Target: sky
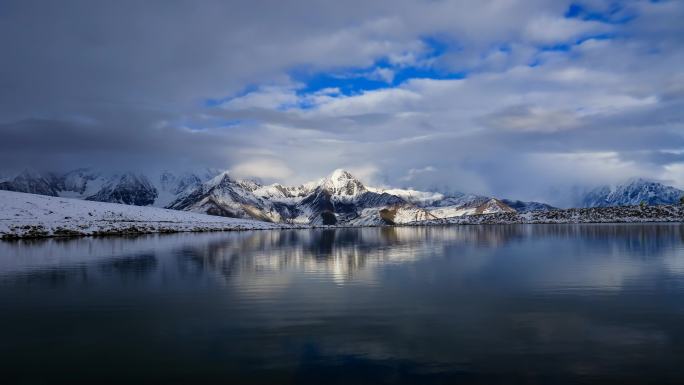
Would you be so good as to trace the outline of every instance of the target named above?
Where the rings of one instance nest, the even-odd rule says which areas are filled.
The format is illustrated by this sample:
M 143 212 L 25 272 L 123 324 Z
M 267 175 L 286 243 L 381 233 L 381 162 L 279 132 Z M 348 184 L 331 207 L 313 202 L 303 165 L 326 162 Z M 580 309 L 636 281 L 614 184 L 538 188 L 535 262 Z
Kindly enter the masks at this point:
M 684 188 L 684 1 L 398 0 L 345 0 L 119 1 L 67 0 L 61 1 L 1 0 L 0 15 L 0 163 L 4 169 L 64 170 L 82 166 L 133 170 L 213 168 L 228 169 L 236 176 L 293 184 L 319 178 L 337 168 L 346 168 L 368 184 L 445 191 L 461 191 L 562 204 L 572 189 L 644 177 Z

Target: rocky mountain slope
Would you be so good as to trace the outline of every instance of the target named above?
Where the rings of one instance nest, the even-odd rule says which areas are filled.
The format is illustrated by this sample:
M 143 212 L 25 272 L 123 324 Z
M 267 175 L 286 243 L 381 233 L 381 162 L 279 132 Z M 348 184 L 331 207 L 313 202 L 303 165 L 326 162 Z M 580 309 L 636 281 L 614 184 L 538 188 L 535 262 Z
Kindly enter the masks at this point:
M 7 178 L 0 182 L 0 190 L 31 193 L 36 194 L 52 196 L 58 196 L 60 189 L 59 180 L 52 174 L 43 175 L 37 172 L 26 170 L 12 178 Z
M 281 222 L 281 217 L 270 201 L 257 196 L 253 193 L 254 184 L 241 183 L 230 178 L 227 173 L 222 173 L 169 204 L 167 208 L 205 213 L 211 215 L 240 218 L 253 218 L 264 221 L 275 222 Z
M 195 189 L 219 172 L 211 170 L 205 170 L 193 173 L 180 173 L 176 174 L 168 171 L 153 175 L 147 175 L 132 172 L 106 173 L 83 168 L 63 173 L 42 173 L 31 170 L 25 170 L 17 175 L 0 180 L 0 190 L 20 192 L 60 197 L 75 198 L 95 201 L 143 206 L 150 205 L 160 207 L 164 207 L 181 196 Z
M 553 210 L 557 209 L 557 208 L 548 204 L 539 202 L 527 202 L 518 200 L 502 199 L 503 204 L 504 203 L 518 212 L 525 213 L 523 212 L 540 211 L 546 211 Z
M 684 196 L 684 191 L 679 189 L 656 182 L 643 179 L 632 179 L 622 184 L 611 186 L 600 186 L 590 191 L 584 195 L 578 205 L 580 207 L 600 207 L 621 206 L 638 205 L 642 203 L 649 205 L 670 205 L 679 203 L 680 198 Z

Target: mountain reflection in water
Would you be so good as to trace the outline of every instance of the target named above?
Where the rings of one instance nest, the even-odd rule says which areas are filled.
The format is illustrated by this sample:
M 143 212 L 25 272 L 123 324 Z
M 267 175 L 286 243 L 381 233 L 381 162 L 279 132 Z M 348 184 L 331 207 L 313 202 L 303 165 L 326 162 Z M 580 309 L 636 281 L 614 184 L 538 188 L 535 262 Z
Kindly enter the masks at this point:
M 684 380 L 684 326 L 684 225 L 643 225 L 547 225 L 408 227 L 269 231 L 38 240 L 0 243 L 0 363 L 5 383 L 60 382 L 113 382 L 348 383 L 591 383 L 678 383 Z

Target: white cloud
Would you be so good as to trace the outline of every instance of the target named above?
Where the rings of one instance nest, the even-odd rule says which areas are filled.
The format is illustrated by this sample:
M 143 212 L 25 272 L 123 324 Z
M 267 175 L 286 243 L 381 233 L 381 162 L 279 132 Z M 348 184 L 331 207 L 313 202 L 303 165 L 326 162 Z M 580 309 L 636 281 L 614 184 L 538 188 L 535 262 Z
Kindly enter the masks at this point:
M 576 19 L 571 19 L 555 16 L 542 16 L 531 20 L 524 30 L 524 36 L 534 43 L 551 44 L 572 43 L 576 40 L 583 37 L 610 32 L 613 28 L 608 24 L 592 21 L 584 21 Z
M 273 109 L 281 108 L 283 106 L 293 105 L 298 102 L 298 98 L 294 90 L 290 87 L 266 86 L 260 88 L 256 91 L 250 92 L 245 95 L 231 99 L 221 106 L 226 109 L 238 110 L 254 108 Z
M 435 172 L 437 170 L 432 166 L 425 166 L 427 167 L 419 168 L 413 168 L 409 169 L 405 176 L 399 178 L 399 180 L 405 182 L 409 182 L 413 180 L 418 176 L 422 174 Z
M 392 69 L 380 67 L 376 68 L 370 73 L 366 75 L 369 79 L 374 80 L 380 80 L 386 83 L 392 83 L 394 79 L 395 73 Z
M 257 178 L 265 180 L 283 180 L 289 178 L 293 175 L 293 171 L 283 162 L 281 160 L 273 159 L 255 159 L 240 163 L 231 168 L 231 174 L 238 178 Z
M 556 178 L 564 178 L 582 176 L 591 177 L 593 183 L 616 183 L 631 177 L 638 176 L 639 171 L 645 171 L 633 162 L 621 159 L 620 154 L 616 152 L 578 152 L 574 153 L 540 153 L 530 155 L 530 159 L 542 166 L 545 171 L 546 176 L 556 175 Z
M 516 132 L 553 132 L 577 128 L 580 126 L 580 120 L 576 113 L 571 111 L 563 110 L 546 109 L 542 107 L 518 106 L 513 106 L 488 116 L 484 117 L 483 121 L 488 125 L 497 129 L 508 130 Z
M 343 166 L 342 168 L 348 171 L 355 176 L 364 183 L 368 184 L 376 182 L 376 178 L 377 174 L 381 171 L 378 167 L 372 164 L 350 164 L 352 165 Z
M 668 164 L 663 167 L 664 171 L 661 177 L 661 179 L 670 183 L 674 186 L 684 190 L 684 161 L 679 163 Z

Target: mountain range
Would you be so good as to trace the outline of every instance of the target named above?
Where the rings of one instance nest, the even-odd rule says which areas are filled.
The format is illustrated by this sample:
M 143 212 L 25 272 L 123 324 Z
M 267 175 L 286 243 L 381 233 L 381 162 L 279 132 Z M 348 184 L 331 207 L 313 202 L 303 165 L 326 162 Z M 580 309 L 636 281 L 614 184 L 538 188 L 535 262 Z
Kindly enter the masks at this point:
M 332 174 L 320 180 L 296 186 L 285 186 L 280 184 L 262 185 L 252 181 L 233 180 L 228 173 L 222 173 L 171 203 L 168 208 L 226 216 L 244 218 L 253 218 L 266 221 L 321 225 L 343 224 L 348 225 L 363 225 L 404 223 L 469 214 L 516 211 L 496 198 L 471 195 L 453 196 L 409 190 L 372 188 L 365 185 L 346 170 L 335 170 Z
M 639 205 L 642 203 L 649 205 L 654 205 L 677 204 L 684 195 L 684 190 L 679 189 L 656 182 L 647 180 L 642 178 L 636 178 L 629 180 L 623 184 L 602 186 L 593 189 L 584 194 L 582 198 L 577 205 L 581 207 L 601 207 L 622 206 Z
M 257 219 L 266 222 L 323 225 L 355 225 L 396 224 L 481 214 L 513 212 L 546 211 L 556 208 L 544 203 L 502 199 L 487 196 L 459 193 L 446 194 L 405 189 L 392 189 L 367 186 L 349 172 L 339 169 L 319 180 L 294 186 L 275 184 L 266 185 L 250 180 L 233 179 L 229 173 L 211 169 L 194 172 L 177 173 L 166 171 L 154 174 L 146 174 L 129 172 L 113 173 L 96 172 L 89 169 L 79 169 L 64 173 L 42 173 L 27 170 L 15 176 L 0 179 L 0 189 L 45 195 L 133 205 L 162 207 L 228 217 Z M 642 202 L 649 204 L 676 204 L 684 191 L 647 180 L 636 179 L 619 186 L 602 186 L 587 192 L 579 203 L 580 207 L 597 207 L 638 204 Z
M 0 179 L 0 190 L 4 190 L 45 195 L 142 206 L 149 206 L 164 207 L 180 196 L 190 192 L 216 175 L 219 171 L 209 169 L 198 172 L 176 173 L 165 171 L 155 174 L 147 174 L 128 172 L 115 172 L 111 173 L 94 171 L 90 169 L 82 168 L 63 173 L 50 172 L 44 173 L 33 170 L 25 170 L 14 177 L 5 177 Z

